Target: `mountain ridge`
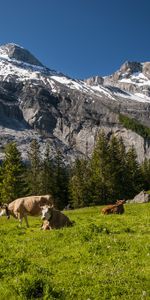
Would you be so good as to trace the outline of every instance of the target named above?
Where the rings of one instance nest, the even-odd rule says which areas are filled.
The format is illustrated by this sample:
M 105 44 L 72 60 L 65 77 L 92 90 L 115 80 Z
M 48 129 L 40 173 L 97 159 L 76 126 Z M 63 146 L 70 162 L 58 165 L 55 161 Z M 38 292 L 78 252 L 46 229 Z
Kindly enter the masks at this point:
M 136 133 L 123 127 L 119 120 L 119 114 L 125 114 L 131 118 L 135 118 L 145 126 L 150 127 L 150 63 L 126 62 L 120 67 L 120 69 L 111 75 L 103 77 L 97 76 L 84 80 L 77 80 L 44 66 L 27 50 L 17 45 L 11 44 L 0 46 L 0 132 L 1 136 L 0 143 L 0 149 L 8 141 L 15 139 L 26 160 L 27 154 L 27 149 L 32 138 L 37 138 L 41 144 L 44 152 L 45 141 L 49 141 L 54 152 L 56 147 L 61 149 L 66 161 L 72 161 L 78 155 L 91 155 L 98 132 L 102 128 L 109 136 L 115 134 L 123 137 L 127 148 L 133 144 L 137 151 L 138 159 L 142 161 L 146 157 L 150 157 L 150 152 L 149 141 L 143 138 Z M 20 53 L 25 50 L 29 56 L 21 62 L 21 54 L 16 53 L 14 50 L 19 48 Z M 15 54 L 11 54 L 12 47 Z M 37 65 L 32 63 L 37 61 Z M 4 154 L 1 152 L 0 157 Z

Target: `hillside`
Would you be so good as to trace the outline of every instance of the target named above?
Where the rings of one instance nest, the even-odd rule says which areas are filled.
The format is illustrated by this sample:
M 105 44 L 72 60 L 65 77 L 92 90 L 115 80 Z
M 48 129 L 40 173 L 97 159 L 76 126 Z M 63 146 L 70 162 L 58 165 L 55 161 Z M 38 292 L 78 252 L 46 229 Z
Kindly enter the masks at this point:
M 110 76 L 102 77 L 97 76 L 86 80 L 77 80 L 43 66 L 29 51 L 13 43 L 0 46 L 0 150 L 0 158 L 3 158 L 3 148 L 4 144 L 15 139 L 23 155 L 25 160 L 27 156 L 27 150 L 30 142 L 33 138 L 37 138 L 40 143 L 43 150 L 47 141 L 51 143 L 52 155 L 58 147 L 61 150 L 66 161 L 72 161 L 78 155 L 91 155 L 99 129 L 102 129 L 110 136 L 113 132 L 118 136 L 122 136 L 127 148 L 133 144 L 137 152 L 139 161 L 141 161 L 146 157 L 150 157 L 149 139 L 143 137 L 132 130 L 125 128 L 118 118 L 120 114 L 125 115 L 136 120 L 144 126 L 150 127 L 149 119 L 150 115 L 150 70 L 149 63 L 132 63 L 128 62 L 121 66 L 120 70 Z
M 150 258 L 150 238 L 149 223 L 150 219 L 149 204 L 129 204 L 125 205 L 125 215 L 111 215 L 105 216 L 99 213 L 102 207 L 95 207 L 87 208 L 65 212 L 69 215 L 70 219 L 76 222 L 73 227 L 45 232 L 39 229 L 41 222 L 39 218 L 29 218 L 30 228 L 18 228 L 17 220 L 13 219 L 8 220 L 4 217 L 0 218 L 0 256 L 1 300 L 11 299 L 12 300 L 39 299 L 82 300 L 103 300 L 110 299 L 121 300 L 133 300 L 150 299 Z

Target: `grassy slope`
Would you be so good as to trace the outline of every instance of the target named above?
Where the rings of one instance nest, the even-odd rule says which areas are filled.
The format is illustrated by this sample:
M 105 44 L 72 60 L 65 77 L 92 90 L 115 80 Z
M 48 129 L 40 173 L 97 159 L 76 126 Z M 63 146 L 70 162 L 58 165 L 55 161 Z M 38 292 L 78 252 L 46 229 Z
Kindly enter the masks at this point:
M 40 218 L 29 218 L 30 228 L 18 228 L 17 220 L 12 219 L 7 221 L 4 217 L 0 219 L 0 300 L 7 299 L 43 299 L 87 300 L 118 299 L 131 300 L 150 299 L 150 203 L 148 204 L 129 204 L 125 206 L 126 213 L 123 216 L 115 215 L 104 216 L 100 214 L 100 208 L 96 207 L 77 210 L 67 212 L 71 219 L 76 221 L 75 227 L 43 232 L 39 228 L 40 222 Z

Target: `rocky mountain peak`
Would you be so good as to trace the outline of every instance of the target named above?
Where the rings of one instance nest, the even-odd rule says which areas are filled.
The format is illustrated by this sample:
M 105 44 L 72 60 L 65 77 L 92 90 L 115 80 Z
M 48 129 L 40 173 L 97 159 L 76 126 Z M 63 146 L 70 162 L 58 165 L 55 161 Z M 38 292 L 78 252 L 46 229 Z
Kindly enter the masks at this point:
M 120 71 L 122 73 L 128 73 L 129 75 L 133 73 L 140 72 L 142 72 L 142 64 L 138 62 L 133 62 L 127 61 L 121 66 Z
M 9 44 L 1 45 L 0 48 L 0 56 L 12 59 L 16 59 L 16 60 L 24 62 L 30 64 L 39 66 L 43 66 L 29 51 L 18 45 L 13 43 L 7 43 Z
M 134 77 L 137 77 L 136 80 L 138 80 L 138 75 L 143 73 L 144 74 L 143 70 L 145 63 L 141 63 L 136 61 L 125 61 L 118 70 L 111 75 L 104 77 L 104 85 L 114 85 L 114 84 L 118 86 L 119 87 L 121 80 L 122 82 L 125 80 L 131 79 L 129 83 L 134 83 L 135 82 Z M 124 89 L 126 88 L 122 87 L 120 87 Z M 147 67 L 146 70 L 148 69 Z M 132 81 L 133 78 L 133 82 Z
M 150 78 L 150 62 L 147 62 L 143 63 L 143 73 L 149 80 Z

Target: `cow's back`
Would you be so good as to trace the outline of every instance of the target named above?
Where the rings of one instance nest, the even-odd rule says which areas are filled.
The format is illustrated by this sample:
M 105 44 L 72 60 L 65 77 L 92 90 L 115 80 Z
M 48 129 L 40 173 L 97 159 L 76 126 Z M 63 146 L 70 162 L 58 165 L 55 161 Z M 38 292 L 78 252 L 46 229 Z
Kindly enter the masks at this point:
M 72 224 L 72 223 L 68 217 L 58 210 L 57 210 L 54 208 L 53 207 L 52 213 L 52 217 L 50 221 L 49 221 L 51 228 L 55 228 L 58 229 L 65 226 L 71 226 Z
M 10 211 L 16 212 L 27 213 L 27 214 L 35 216 L 40 214 L 41 212 L 41 205 L 48 204 L 48 205 L 53 203 L 52 196 L 50 195 L 42 195 L 40 196 L 31 196 L 19 198 L 10 203 L 8 208 L 9 208 Z
M 17 211 L 17 210 L 21 205 L 23 201 L 24 198 L 19 198 L 15 200 L 8 204 L 8 208 L 10 212 L 12 212 Z
M 39 196 L 33 196 L 25 197 L 23 201 L 23 204 L 24 208 L 28 214 L 30 214 L 34 216 L 35 214 L 35 216 L 40 214 L 41 212 L 41 206 L 48 204 L 47 205 L 53 204 L 52 203 L 52 197 L 49 195 L 43 195 Z

